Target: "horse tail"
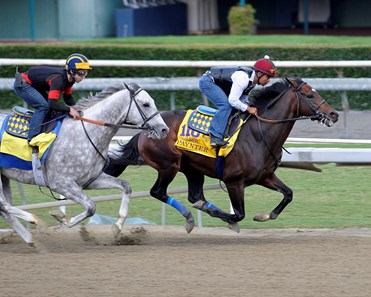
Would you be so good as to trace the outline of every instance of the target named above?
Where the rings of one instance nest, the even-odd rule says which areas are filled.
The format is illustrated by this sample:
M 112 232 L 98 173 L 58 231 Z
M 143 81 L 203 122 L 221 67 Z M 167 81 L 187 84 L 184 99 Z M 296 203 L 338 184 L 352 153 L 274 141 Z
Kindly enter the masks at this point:
M 108 154 L 109 160 L 109 166 L 103 171 L 107 174 L 117 177 L 125 170 L 127 166 L 132 165 L 143 165 L 144 161 L 139 153 L 138 144 L 140 133 L 138 133 L 130 139 L 130 140 L 127 144 L 119 143 L 115 147 L 110 147 Z

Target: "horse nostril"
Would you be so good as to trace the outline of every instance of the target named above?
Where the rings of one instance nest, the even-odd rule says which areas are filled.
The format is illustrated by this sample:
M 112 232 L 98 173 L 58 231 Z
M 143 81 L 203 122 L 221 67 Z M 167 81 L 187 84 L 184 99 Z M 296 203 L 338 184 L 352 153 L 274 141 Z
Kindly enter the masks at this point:
M 339 114 L 336 112 L 332 112 L 331 111 L 330 116 L 333 120 L 337 121 L 339 117 Z

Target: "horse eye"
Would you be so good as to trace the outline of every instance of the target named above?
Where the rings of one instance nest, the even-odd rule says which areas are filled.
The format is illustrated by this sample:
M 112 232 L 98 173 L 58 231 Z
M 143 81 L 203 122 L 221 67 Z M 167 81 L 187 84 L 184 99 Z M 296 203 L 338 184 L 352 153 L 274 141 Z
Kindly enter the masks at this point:
M 311 94 L 307 95 L 307 98 L 313 98 L 313 96 L 314 95 Z
M 149 103 L 144 103 L 143 106 L 146 107 L 150 107 Z

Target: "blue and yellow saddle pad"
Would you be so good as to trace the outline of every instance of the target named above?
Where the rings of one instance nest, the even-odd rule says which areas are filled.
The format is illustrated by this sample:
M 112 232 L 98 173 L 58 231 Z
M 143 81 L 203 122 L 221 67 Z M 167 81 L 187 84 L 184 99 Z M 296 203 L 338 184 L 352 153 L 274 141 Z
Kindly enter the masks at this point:
M 42 165 L 45 160 L 53 142 L 58 135 L 62 122 L 59 120 L 56 126 L 50 133 L 42 133 L 33 138 L 29 146 L 27 139 L 29 121 L 31 117 L 29 114 L 21 114 L 15 111 L 6 117 L 0 131 L 0 167 L 17 168 L 27 170 L 32 170 L 32 148 L 30 145 L 39 147 L 39 158 Z
M 180 149 L 193 152 L 210 157 L 216 158 L 216 149 L 210 146 L 210 138 L 208 134 L 210 123 L 216 110 L 202 105 L 195 110 L 188 110 L 179 128 L 177 140 L 175 146 Z M 230 138 L 224 140 L 229 142 L 228 146 L 220 148 L 218 156 L 227 156 L 232 150 L 239 133 L 240 129 L 237 130 Z M 239 127 L 244 123 L 240 120 Z

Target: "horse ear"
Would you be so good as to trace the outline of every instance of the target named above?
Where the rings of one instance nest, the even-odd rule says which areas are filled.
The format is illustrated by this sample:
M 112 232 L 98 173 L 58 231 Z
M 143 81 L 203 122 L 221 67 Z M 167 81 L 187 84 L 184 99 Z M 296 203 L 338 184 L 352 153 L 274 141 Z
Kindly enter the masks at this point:
M 127 84 L 125 81 L 124 84 L 125 87 L 129 92 L 131 96 L 134 96 L 135 92 L 131 85 L 131 83 Z
M 292 86 L 293 86 L 293 84 L 291 80 L 289 79 L 291 78 L 286 77 L 284 78 L 286 82 Z

